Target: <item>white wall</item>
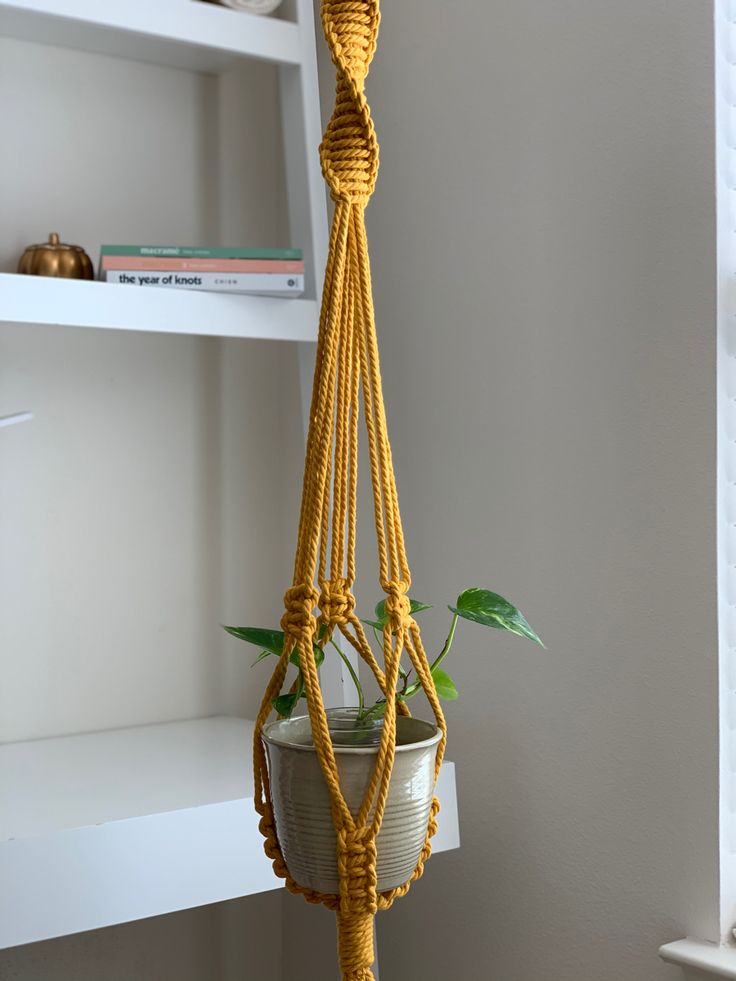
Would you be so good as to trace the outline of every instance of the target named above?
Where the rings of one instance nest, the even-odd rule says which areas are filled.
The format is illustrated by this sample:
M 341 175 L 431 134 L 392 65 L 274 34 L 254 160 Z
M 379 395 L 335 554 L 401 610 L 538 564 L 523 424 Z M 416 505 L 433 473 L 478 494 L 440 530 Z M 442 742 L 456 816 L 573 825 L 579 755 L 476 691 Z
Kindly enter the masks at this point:
M 8 326 L 0 336 L 0 410 L 10 412 L 22 405 L 36 412 L 35 422 L 4 432 L 0 462 L 0 592 L 5 599 L 0 620 L 4 682 L 0 696 L 0 739 L 10 740 L 253 708 L 259 686 L 243 650 L 222 633 L 220 621 L 277 617 L 279 590 L 289 570 L 283 558 L 281 513 L 273 505 L 275 489 L 283 483 L 280 408 L 273 386 L 284 356 L 294 357 L 287 345 L 82 330 Z M 219 81 L 213 77 L 4 39 L 0 43 L 0 103 L 8 123 L 0 165 L 1 267 L 12 270 L 24 245 L 54 230 L 87 248 L 96 263 L 100 242 L 285 242 L 286 228 L 274 75 L 251 64 Z
M 279 451 L 282 437 L 301 439 L 301 419 L 282 410 L 276 391 L 282 364 L 293 365 L 294 349 L 281 344 L 9 325 L 0 329 L 0 415 L 25 407 L 35 412 L 35 421 L 2 431 L 0 450 L 0 742 L 225 712 L 250 716 L 262 690 L 263 674 L 249 671 L 250 656 L 220 630 L 220 622 L 276 623 L 289 570 L 280 495 L 292 463 Z M 5 124 L 0 169 L 0 269 L 13 270 L 22 248 L 54 231 L 86 247 L 96 263 L 100 242 L 287 243 L 275 73 L 264 66 L 248 66 L 221 79 L 3 39 L 0 43 L 0 106 Z M 280 899 L 272 895 L 6 952 L 0 958 L 0 976 L 26 981 L 96 978 L 156 981 L 172 972 L 183 981 L 225 981 L 229 978 L 280 978 Z
M 407 898 L 379 918 L 382 980 L 467 978 L 500 981 L 657 981 L 681 976 L 658 962 L 657 945 L 688 933 L 717 939 L 717 806 L 715 573 L 713 99 L 710 6 L 684 0 L 582 0 L 449 4 L 441 0 L 384 3 L 381 39 L 368 87 L 382 151 L 377 193 L 368 213 L 387 404 L 417 598 L 442 605 L 471 583 L 495 588 L 519 604 L 546 641 L 548 652 L 464 623 L 449 667 L 462 698 L 448 709 L 451 757 L 458 765 L 463 849 L 437 858 Z M 430 645 L 441 640 L 447 615 L 433 611 L 422 618 Z M 297 980 L 337 976 L 321 965 L 296 968 Z M 374 576 L 367 573 L 363 609 L 374 598 Z M 326 96 L 332 91 L 331 69 L 323 63 Z M 305 934 L 318 915 L 307 910 Z

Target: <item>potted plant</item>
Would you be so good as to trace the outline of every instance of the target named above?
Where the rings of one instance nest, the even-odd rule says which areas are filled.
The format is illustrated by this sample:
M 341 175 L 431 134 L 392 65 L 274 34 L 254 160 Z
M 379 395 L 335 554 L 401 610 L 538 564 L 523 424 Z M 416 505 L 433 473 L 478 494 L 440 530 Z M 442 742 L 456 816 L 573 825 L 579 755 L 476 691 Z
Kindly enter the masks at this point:
M 339 883 L 330 796 L 314 749 L 309 716 L 296 714 L 305 689 L 298 654 L 295 650 L 289 658 L 295 672 L 286 689 L 272 700 L 279 719 L 264 727 L 263 742 L 267 753 L 272 801 L 279 843 L 292 877 L 304 888 L 330 894 L 338 893 Z M 376 840 L 378 893 L 396 888 L 407 881 L 417 865 L 424 843 L 433 795 L 435 750 L 442 734 L 437 726 L 406 714 L 397 715 L 396 754 L 381 828 Z M 367 706 L 362 684 L 351 662 L 331 637 L 323 644 L 321 632 L 313 648 L 318 666 L 324 662 L 326 646 L 343 660 L 356 689 L 356 706 L 328 710 L 327 716 L 344 798 L 355 817 L 365 795 L 378 748 L 385 706 L 383 698 Z M 479 587 L 464 590 L 449 609 L 452 615 L 446 640 L 429 667 L 439 699 L 452 700 L 459 698 L 455 684 L 443 665 L 451 650 L 460 618 L 512 633 L 544 646 L 522 613 L 500 595 Z M 284 651 L 284 632 L 252 627 L 225 626 L 227 633 L 260 649 L 255 664 L 272 656 L 281 657 Z M 423 688 L 412 667 L 399 666 L 401 683 L 396 695 L 397 702 L 406 704 Z M 374 619 L 362 620 L 380 648 L 388 619 L 384 600 L 377 604 Z M 411 616 L 432 607 L 411 599 Z

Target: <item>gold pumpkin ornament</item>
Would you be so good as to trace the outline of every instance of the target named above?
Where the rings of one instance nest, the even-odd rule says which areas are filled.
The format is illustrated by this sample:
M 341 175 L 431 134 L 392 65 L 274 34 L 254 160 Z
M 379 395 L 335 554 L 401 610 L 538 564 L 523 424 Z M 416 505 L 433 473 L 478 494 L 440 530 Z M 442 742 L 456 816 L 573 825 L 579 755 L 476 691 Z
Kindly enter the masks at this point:
M 23 274 L 83 279 L 94 279 L 93 267 L 89 256 L 81 246 L 61 243 L 58 233 L 49 234 L 48 242 L 32 245 L 26 248 L 19 262 L 18 272 Z

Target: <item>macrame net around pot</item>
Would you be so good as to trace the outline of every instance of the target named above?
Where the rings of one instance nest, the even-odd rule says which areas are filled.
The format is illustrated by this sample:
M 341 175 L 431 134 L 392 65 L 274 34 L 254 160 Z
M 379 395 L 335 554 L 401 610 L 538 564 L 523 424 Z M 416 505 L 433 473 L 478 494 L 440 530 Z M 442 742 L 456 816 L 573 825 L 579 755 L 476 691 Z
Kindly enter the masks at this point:
M 422 873 L 436 827 L 437 799 L 432 802 L 425 843 L 413 874 L 399 888 L 377 892 L 376 839 L 381 826 L 396 750 L 397 711 L 408 716 L 407 704 L 395 701 L 402 651 L 408 656 L 424 689 L 441 735 L 436 752 L 434 776 L 438 776 L 446 740 L 444 720 L 417 624 L 411 615 L 408 592 L 411 581 L 405 550 L 383 401 L 364 214 L 375 184 L 378 167 L 378 144 L 363 87 L 375 49 L 379 23 L 378 0 L 321 0 L 321 20 L 337 75 L 335 107 L 320 147 L 322 170 L 334 203 L 320 318 L 293 583 L 286 593 L 282 624 L 286 637 L 283 652 L 264 695 L 254 734 L 256 803 L 267 854 L 290 890 L 337 912 L 339 954 L 343 980 L 366 981 L 373 978 L 373 918 L 378 910 L 387 909 Z M 340 892 L 320 893 L 301 886 L 291 876 L 278 843 L 262 731 L 285 679 L 292 651 L 298 650 L 314 747 L 329 794 L 336 839 Z M 359 811 L 351 812 L 341 790 L 337 764 L 319 684 L 313 641 L 319 636 L 321 645 L 337 630 L 370 668 L 385 699 L 385 714 L 374 764 Z M 358 435 L 361 402 L 370 464 L 380 584 L 386 596 L 382 666 L 374 657 L 354 608 Z

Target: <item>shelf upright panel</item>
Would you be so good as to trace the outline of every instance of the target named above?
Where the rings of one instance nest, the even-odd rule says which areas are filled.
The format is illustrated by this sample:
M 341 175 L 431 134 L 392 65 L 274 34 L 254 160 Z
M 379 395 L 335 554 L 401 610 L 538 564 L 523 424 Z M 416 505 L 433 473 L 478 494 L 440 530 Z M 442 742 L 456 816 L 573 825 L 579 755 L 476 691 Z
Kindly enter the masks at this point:
M 294 246 L 303 248 L 309 259 L 305 279 L 305 295 L 310 298 L 319 298 L 327 253 L 328 235 L 326 193 L 321 172 L 318 149 L 322 136 L 313 9 L 311 0 L 296 0 L 299 38 L 299 55 L 296 64 L 283 64 L 280 69 L 280 91 L 290 229 Z

